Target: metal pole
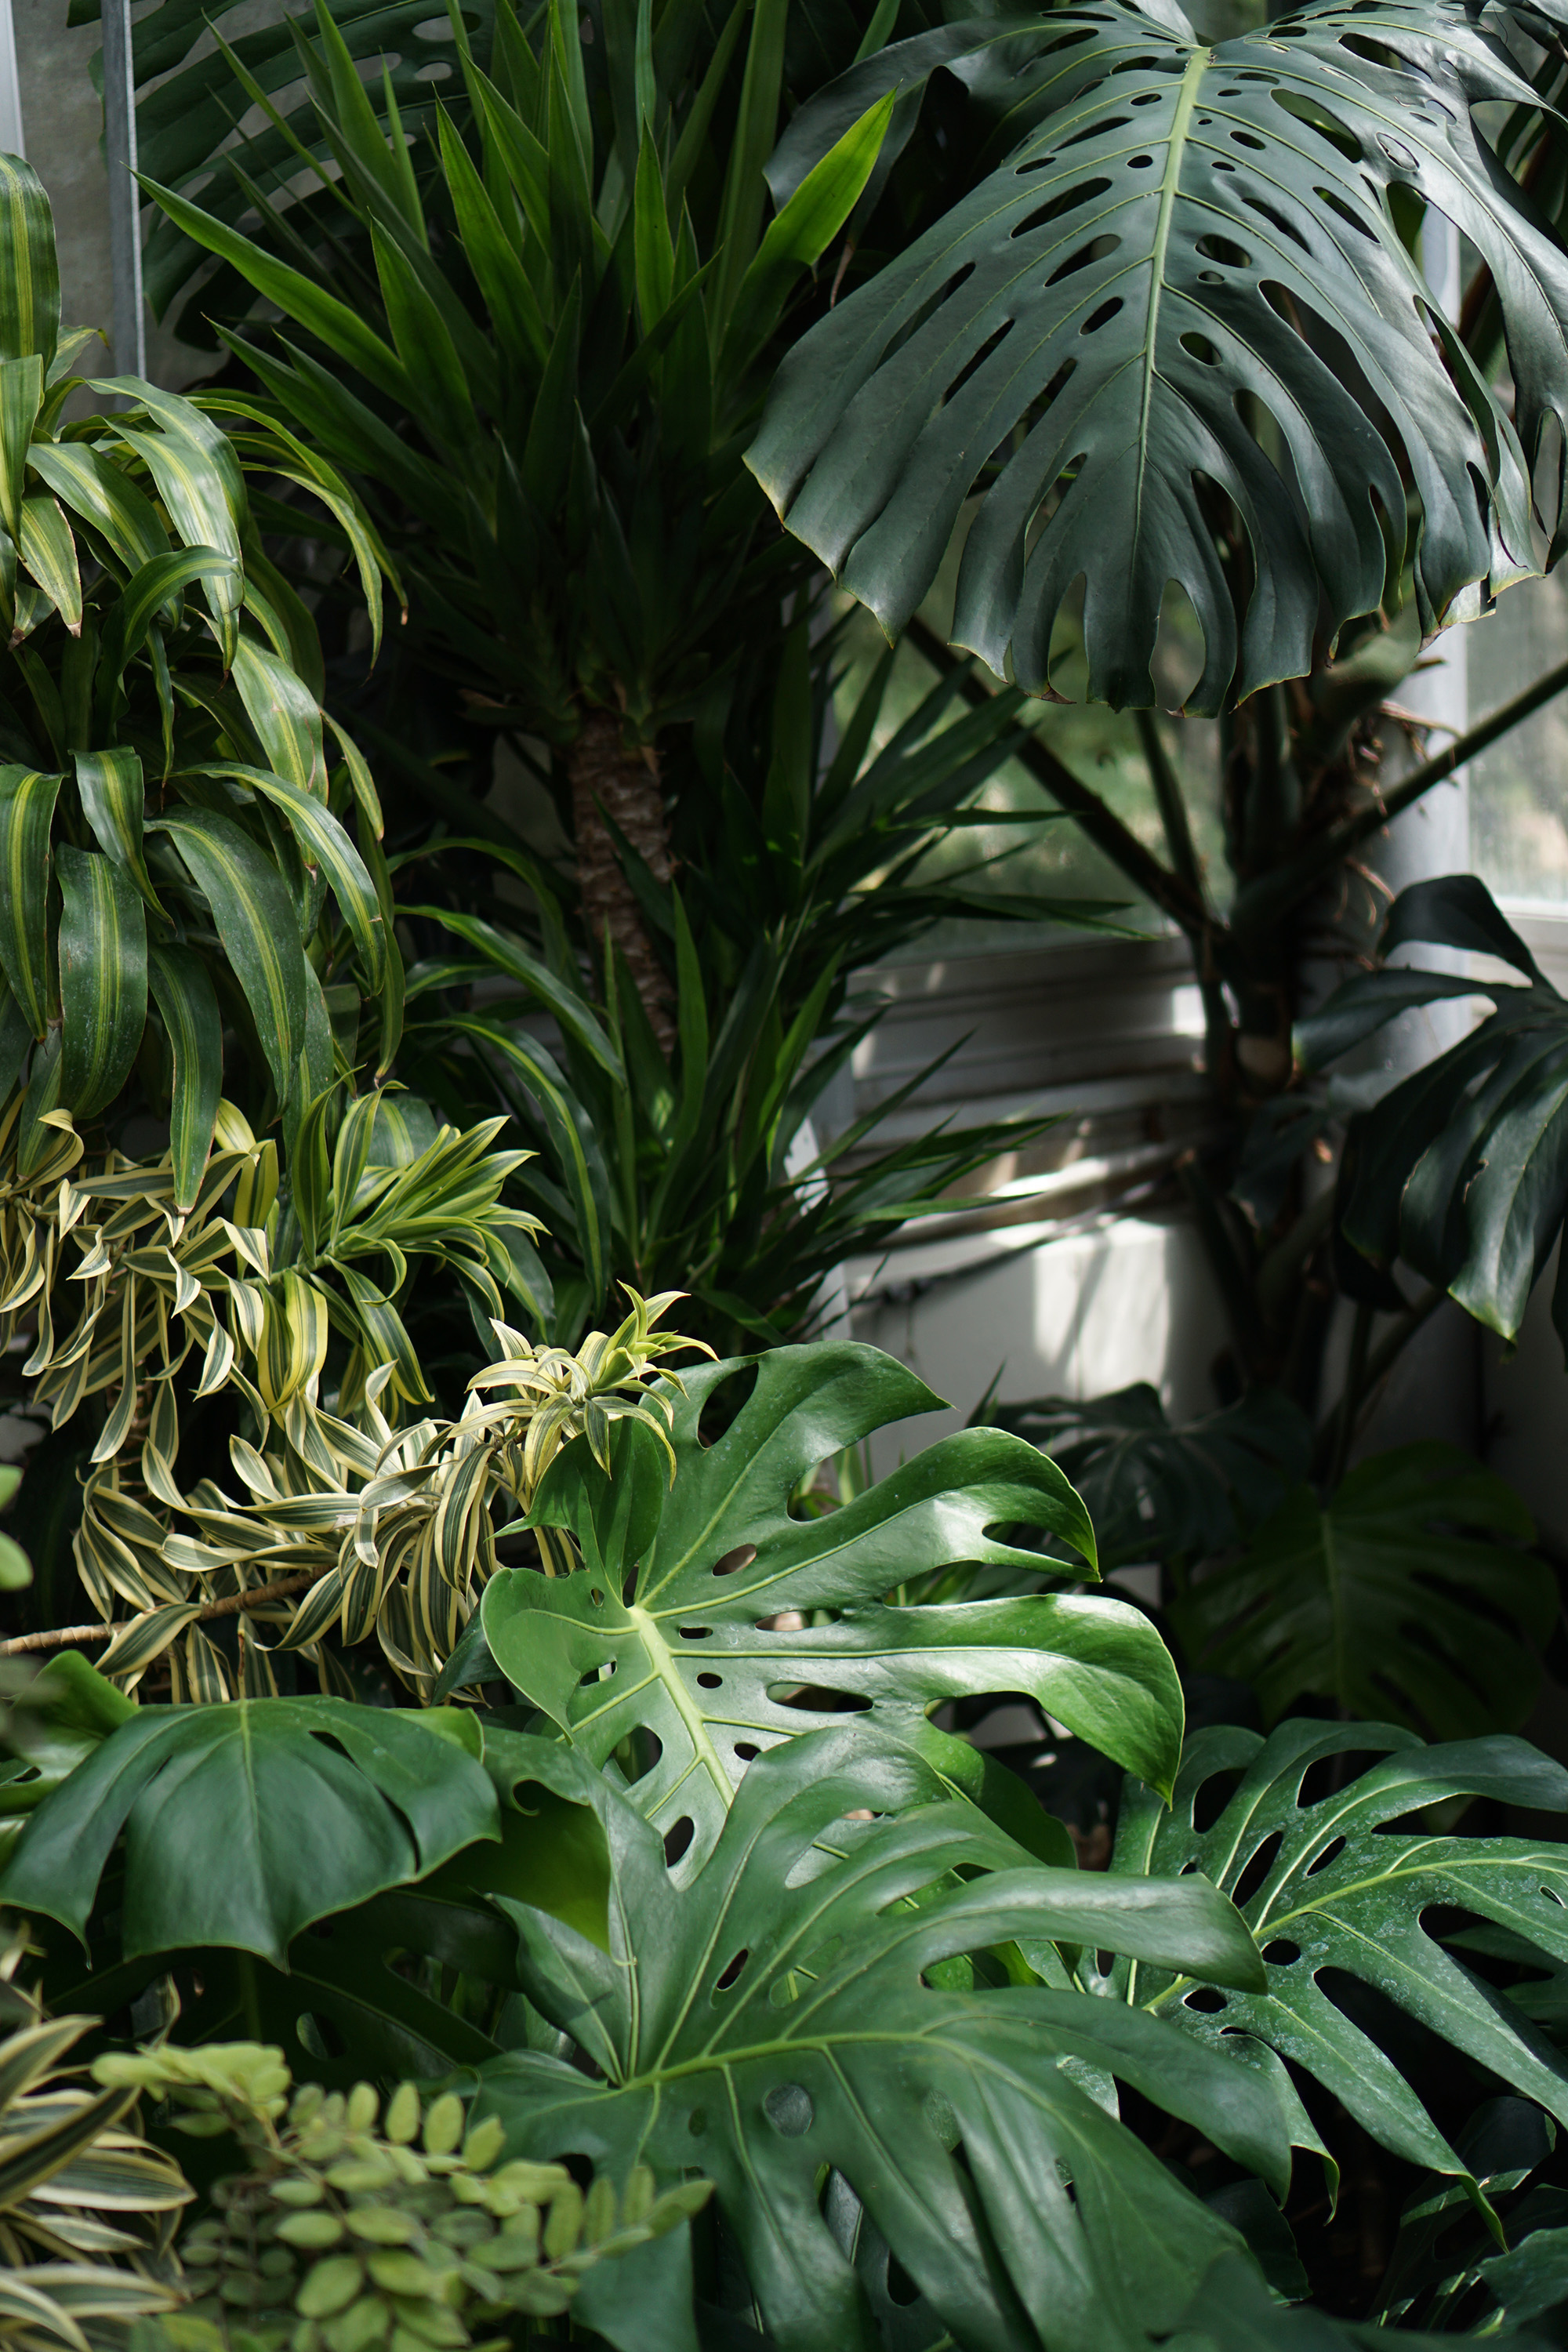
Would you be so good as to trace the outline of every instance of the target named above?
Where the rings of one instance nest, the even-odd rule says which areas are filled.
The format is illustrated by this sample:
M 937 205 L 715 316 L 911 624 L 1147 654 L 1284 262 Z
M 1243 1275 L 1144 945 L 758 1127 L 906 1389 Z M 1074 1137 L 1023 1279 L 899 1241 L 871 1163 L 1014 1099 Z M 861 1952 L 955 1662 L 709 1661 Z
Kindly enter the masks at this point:
M 110 255 L 112 274 L 114 363 L 118 374 L 146 376 L 145 319 L 142 287 L 139 190 L 134 176 L 137 167 L 135 99 L 130 0 L 103 0 L 101 23 L 106 153 L 110 200 Z
M 25 154 L 23 124 L 15 32 L 11 0 L 0 0 L 0 152 L 24 158 Z

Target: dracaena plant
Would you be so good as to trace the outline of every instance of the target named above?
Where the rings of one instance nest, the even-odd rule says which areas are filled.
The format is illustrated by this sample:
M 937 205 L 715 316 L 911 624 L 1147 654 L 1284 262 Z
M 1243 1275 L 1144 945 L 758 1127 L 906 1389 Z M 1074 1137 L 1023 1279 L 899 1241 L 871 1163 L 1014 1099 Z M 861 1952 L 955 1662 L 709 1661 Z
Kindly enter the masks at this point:
M 0 257 L 0 608 L 9 642 L 0 656 L 0 1084 L 7 1094 L 26 1076 L 24 1160 L 50 1149 L 40 1121 L 55 1109 L 86 1124 L 110 1114 L 141 1061 L 153 1105 L 170 1107 L 178 1204 L 195 1200 L 223 1085 L 226 1025 L 243 1041 L 258 1097 L 298 1115 L 333 1076 L 334 1026 L 352 1034 L 361 997 L 376 999 L 382 1066 L 396 1045 L 401 989 L 374 787 L 352 742 L 330 768 L 319 649 L 309 613 L 264 553 L 245 475 L 257 468 L 317 501 L 354 551 L 377 625 L 381 562 L 370 524 L 339 476 L 282 428 L 230 439 L 188 402 L 128 378 L 89 386 L 121 403 L 113 414 L 64 422 L 84 334 L 60 336 L 57 263 L 48 205 L 36 175 L 14 157 L 1 163 L 10 226 Z M 358 848 L 333 806 L 357 804 Z
M 777 643 L 779 600 L 805 572 L 773 532 L 740 456 L 769 376 L 765 354 L 791 294 L 849 216 L 876 158 L 890 107 L 874 103 L 765 229 L 762 168 L 775 135 L 784 69 L 784 6 L 731 10 L 717 45 L 705 44 L 692 10 L 660 28 L 619 0 L 605 18 L 604 72 L 590 93 L 576 15 L 558 0 L 526 35 L 504 0 L 484 64 L 453 16 L 466 111 L 437 119 L 415 169 L 388 84 L 378 109 L 326 7 L 299 53 L 333 173 L 332 201 L 357 235 L 344 245 L 325 212 L 268 249 L 169 188 L 151 188 L 174 226 L 237 269 L 288 321 L 282 346 L 245 341 L 242 355 L 276 404 L 366 485 L 394 543 L 405 551 L 436 660 L 480 698 L 493 724 L 557 750 L 585 935 L 615 940 L 662 1045 L 674 1045 L 666 981 L 625 861 L 668 883 L 672 851 L 658 759 L 666 734 L 703 716 L 715 746 L 750 643 Z M 267 102 L 247 66 L 226 52 L 244 98 Z

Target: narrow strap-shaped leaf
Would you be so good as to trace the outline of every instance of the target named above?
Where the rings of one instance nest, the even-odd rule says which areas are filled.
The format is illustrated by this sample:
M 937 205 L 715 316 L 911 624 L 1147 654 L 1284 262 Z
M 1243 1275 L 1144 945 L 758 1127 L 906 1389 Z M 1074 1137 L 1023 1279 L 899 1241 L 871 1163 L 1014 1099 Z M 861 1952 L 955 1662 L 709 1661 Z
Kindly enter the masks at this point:
M 742 278 L 756 252 L 766 190 L 764 168 L 777 139 L 779 104 L 783 80 L 787 0 L 757 0 L 740 103 L 740 112 L 725 179 L 720 226 L 721 254 L 716 310 L 721 328 L 729 318 Z
M 213 548 L 198 547 L 174 551 L 153 557 L 132 574 L 117 603 L 110 608 L 103 626 L 98 688 L 99 721 L 105 729 L 112 724 L 118 694 L 125 670 L 142 648 L 155 614 L 165 607 L 177 619 L 180 592 L 197 580 L 225 578 L 243 591 L 244 572 L 237 558 Z
M 351 1265 L 340 1264 L 337 1268 L 349 1292 L 362 1329 L 367 1372 L 386 1362 L 393 1366 L 393 1385 L 409 1403 L 428 1403 L 431 1400 L 416 1351 L 396 1307 L 366 1276 Z
M 608 1178 L 596 1140 L 552 1056 L 530 1037 L 470 1016 L 458 1016 L 450 1025 L 500 1055 L 536 1102 L 568 1196 L 576 1225 L 575 1238 L 591 1289 L 590 1312 L 603 1297 L 608 1276 L 606 1251 L 611 1222 Z
M 147 466 L 179 540 L 188 547 L 214 548 L 240 563 L 247 509 L 243 481 L 232 452 L 224 444 L 222 455 L 207 436 L 223 444 L 223 436 L 185 403 L 162 402 L 156 432 L 114 421 L 115 432 Z M 242 578 L 219 573 L 205 575 L 205 591 L 226 663 L 234 659 L 243 593 Z M 136 380 L 121 378 L 95 383 L 93 389 L 142 398 L 153 389 Z
M 310 859 L 324 868 L 363 961 L 373 988 L 382 986 L 386 966 L 386 935 L 375 885 L 346 830 L 321 802 L 279 775 L 233 762 L 190 772 L 226 774 L 244 782 L 284 811 Z
M 184 809 L 161 816 L 154 828 L 169 835 L 209 905 L 226 955 L 245 993 L 280 1100 L 288 1102 L 294 1091 L 306 1034 L 305 969 L 295 913 L 286 886 L 274 865 L 233 819 L 207 809 Z
M 200 957 L 189 947 L 152 947 L 148 980 L 170 1044 L 174 1063 L 170 1145 L 174 1174 L 176 1206 L 185 1213 L 195 1204 L 210 1150 L 223 1086 L 222 1023 L 214 983 Z
M 153 557 L 170 551 L 169 537 L 150 499 L 121 470 L 85 444 L 35 442 L 29 453 L 29 467 L 55 494 L 67 512 L 86 520 L 100 531 L 118 559 L 133 572 Z
M 271 769 L 323 803 L 328 794 L 321 708 L 307 686 L 287 664 L 245 637 L 237 642 L 231 663 L 234 681 Z
M 59 328 L 59 283 L 52 216 L 47 197 L 37 174 L 19 156 L 0 154 L 0 200 L 5 267 L 0 273 L 0 360 L 38 354 L 46 370 L 55 355 Z
M 624 1065 L 588 999 L 531 955 L 521 945 L 480 919 L 444 911 L 429 907 L 408 908 L 407 912 L 432 918 L 479 950 L 497 971 L 504 973 L 535 994 L 555 1017 L 565 1034 L 583 1048 L 618 1085 L 626 1083 Z
M 771 223 L 739 286 L 725 336 L 724 368 L 732 377 L 738 375 L 777 322 L 785 298 L 800 271 L 814 266 L 849 217 L 876 165 L 892 115 L 896 96 L 890 90 L 871 105 L 816 164 Z
M 78 790 L 84 812 L 101 849 L 129 874 L 149 906 L 161 919 L 163 915 L 146 866 L 143 846 L 145 789 L 141 760 L 132 749 L 119 747 L 98 751 L 78 753 L 75 761 Z
M 42 588 L 73 635 L 80 633 L 82 614 L 82 592 L 74 538 L 65 515 L 56 499 L 46 493 L 34 493 L 22 499 L 18 551 L 22 566 Z
M 56 861 L 63 904 L 58 941 L 63 1021 L 61 1099 L 79 1118 L 89 1117 L 114 1099 L 131 1070 L 145 1027 L 148 982 L 145 911 L 132 877 L 109 856 L 60 844 Z
M 300 273 L 278 261 L 248 239 L 173 192 L 142 176 L 141 184 L 174 223 L 201 245 L 228 261 L 250 285 L 399 404 L 412 404 L 412 389 L 405 371 L 394 350 L 349 307 L 318 288 Z
M 35 352 L 0 361 L 0 517 L 13 541 L 20 537 L 21 510 L 28 452 L 42 398 L 43 383 L 42 362 Z
M 55 804 L 64 777 L 16 766 L 0 767 L 0 961 L 13 992 L 26 1013 L 35 1038 L 43 1038 L 48 1023 L 47 938 L 47 912 L 50 871 L 50 834 Z

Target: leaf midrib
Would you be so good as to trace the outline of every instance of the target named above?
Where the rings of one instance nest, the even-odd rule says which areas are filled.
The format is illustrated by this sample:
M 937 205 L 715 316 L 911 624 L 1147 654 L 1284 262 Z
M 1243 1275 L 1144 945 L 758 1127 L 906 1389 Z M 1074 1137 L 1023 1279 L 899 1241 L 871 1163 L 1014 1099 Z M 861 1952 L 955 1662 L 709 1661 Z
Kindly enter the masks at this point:
M 1151 289 L 1142 361 L 1143 367 L 1137 445 L 1140 454 L 1138 487 L 1133 539 L 1141 536 L 1142 493 L 1150 446 L 1151 416 L 1157 370 L 1156 346 L 1167 257 L 1176 199 L 1179 192 L 1190 121 L 1195 107 L 1200 82 L 1214 60 L 1214 50 L 1205 47 L 1194 52 L 1184 68 L 1170 128 L 1159 212 L 1151 253 Z

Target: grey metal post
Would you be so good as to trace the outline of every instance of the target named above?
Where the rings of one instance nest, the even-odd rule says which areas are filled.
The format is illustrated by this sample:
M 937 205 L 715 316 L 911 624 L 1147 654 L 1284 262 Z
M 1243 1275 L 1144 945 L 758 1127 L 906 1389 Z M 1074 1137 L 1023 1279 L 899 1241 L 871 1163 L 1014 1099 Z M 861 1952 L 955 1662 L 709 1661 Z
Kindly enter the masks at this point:
M 115 369 L 120 374 L 145 376 L 146 348 L 140 221 L 141 196 L 134 176 L 137 167 L 136 118 L 130 0 L 103 0 L 101 18 L 106 157 L 109 180 Z

